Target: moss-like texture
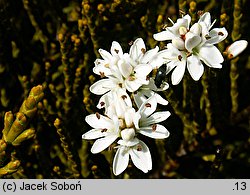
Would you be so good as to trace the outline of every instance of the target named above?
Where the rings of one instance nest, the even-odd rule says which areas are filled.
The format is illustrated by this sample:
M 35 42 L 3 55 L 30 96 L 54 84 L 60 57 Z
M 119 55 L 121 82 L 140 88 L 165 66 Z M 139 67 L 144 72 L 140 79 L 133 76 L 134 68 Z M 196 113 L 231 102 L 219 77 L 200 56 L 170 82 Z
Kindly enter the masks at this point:
M 165 42 L 156 42 L 151 35 L 160 31 L 165 25 L 173 25 L 168 21 L 168 17 L 174 21 L 181 15 L 187 13 L 192 17 L 192 22 L 196 21 L 201 12 L 210 11 L 213 19 L 217 20 L 215 27 L 225 26 L 229 32 L 227 39 L 217 47 L 222 51 L 235 40 L 244 39 L 249 41 L 250 15 L 246 0 L 236 0 L 232 1 L 224 0 L 217 1 L 213 0 L 136 0 L 132 1 L 124 0 L 69 0 L 47 0 L 43 1 L 33 0 L 12 1 L 0 0 L 0 126 L 2 130 L 0 134 L 0 178 L 6 178 L 247 178 L 250 167 L 249 145 L 250 121 L 250 55 L 249 48 L 238 57 L 232 60 L 225 60 L 222 69 L 210 69 L 206 67 L 205 72 L 201 80 L 197 82 L 193 81 L 187 71 L 182 82 L 177 86 L 173 86 L 162 94 L 170 102 L 168 106 L 159 108 L 163 110 L 170 110 L 172 115 L 164 124 L 170 132 L 170 137 L 165 140 L 142 139 L 149 146 L 153 160 L 153 170 L 146 174 L 138 170 L 132 165 L 122 174 L 117 177 L 112 174 L 112 161 L 114 153 L 112 149 L 95 155 L 90 153 L 90 149 L 92 142 L 81 139 L 82 134 L 91 129 L 84 121 L 85 116 L 97 111 L 96 105 L 99 97 L 89 92 L 89 86 L 99 78 L 92 71 L 95 59 L 99 57 L 98 48 L 109 50 L 113 40 L 118 41 L 127 51 L 130 42 L 139 37 L 144 39 L 148 48 L 153 48 L 158 44 L 163 49 Z

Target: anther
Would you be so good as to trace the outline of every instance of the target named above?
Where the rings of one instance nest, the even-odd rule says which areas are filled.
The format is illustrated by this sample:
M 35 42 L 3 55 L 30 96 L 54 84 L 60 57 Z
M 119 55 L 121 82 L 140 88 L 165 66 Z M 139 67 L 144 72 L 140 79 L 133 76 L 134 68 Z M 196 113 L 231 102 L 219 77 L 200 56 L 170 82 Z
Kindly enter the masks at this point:
M 122 95 L 121 97 L 124 101 L 127 97 L 126 95 Z
M 106 77 L 105 76 L 104 72 L 99 72 L 99 73 L 101 77 L 102 78 Z
M 137 145 L 137 151 L 142 151 L 142 146 L 141 145 Z
M 98 119 L 100 119 L 100 115 L 97 111 L 95 114 Z
M 104 102 L 100 102 L 101 107 L 102 107 L 106 104 Z
M 120 50 L 115 49 L 114 50 L 118 55 L 119 51 Z
M 105 128 L 101 130 L 102 133 L 107 132 L 107 129 Z
M 180 55 L 178 55 L 178 60 L 181 61 L 182 60 L 182 56 Z
M 152 127 L 152 131 L 156 131 L 157 125 L 158 124 L 153 124 Z
M 145 48 L 141 48 L 142 53 L 145 54 L 146 53 L 146 49 Z
M 222 32 L 218 32 L 218 35 L 223 36 L 224 36 L 224 33 Z
M 206 36 L 205 34 L 205 37 L 207 40 L 212 38 L 207 34 Z
M 151 107 L 151 104 L 150 103 L 146 103 L 145 106 L 146 107 Z

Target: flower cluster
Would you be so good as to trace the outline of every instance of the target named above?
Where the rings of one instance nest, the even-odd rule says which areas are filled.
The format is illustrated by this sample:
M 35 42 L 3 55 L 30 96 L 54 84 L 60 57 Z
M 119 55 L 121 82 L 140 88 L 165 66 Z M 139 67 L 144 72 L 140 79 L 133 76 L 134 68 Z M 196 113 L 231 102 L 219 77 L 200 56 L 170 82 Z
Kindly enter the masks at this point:
M 228 33 L 225 28 L 212 28 L 215 22 L 211 23 L 211 18 L 210 13 L 205 13 L 200 17 L 199 21 L 190 27 L 191 18 L 188 14 L 176 21 L 172 27 L 168 27 L 163 31 L 153 35 L 154 39 L 161 41 L 170 40 L 166 49 L 160 51 L 158 46 L 148 51 L 142 38 L 136 39 L 131 46 L 128 53 L 124 53 L 120 43 L 113 41 L 110 52 L 99 48 L 99 52 L 102 58 L 95 61 L 95 66 L 92 71 L 103 79 L 96 82 L 90 87 L 90 91 L 97 95 L 101 95 L 100 99 L 97 105 L 97 109 L 104 109 L 104 115 L 97 113 L 86 116 L 85 120 L 93 129 L 82 135 L 82 139 L 95 140 L 91 150 L 92 153 L 99 153 L 113 145 L 116 150 L 113 162 L 113 171 L 115 175 L 119 175 L 125 170 L 128 165 L 130 157 L 135 166 L 145 173 L 152 169 L 152 161 L 149 149 L 145 143 L 139 139 L 139 134 L 156 139 L 163 139 L 169 137 L 169 132 L 164 126 L 159 123 L 167 119 L 170 115 L 170 111 L 155 112 L 158 104 L 167 105 L 168 101 L 161 97 L 157 92 L 165 90 L 170 86 L 165 82 L 162 82 L 160 86 L 156 85 L 154 76 L 150 76 L 153 69 L 156 69 L 166 63 L 166 74 L 172 72 L 171 79 L 173 85 L 177 85 L 182 79 L 185 72 L 186 66 L 192 78 L 197 81 L 202 75 L 204 71 L 203 63 L 212 68 L 221 68 L 224 60 L 222 55 L 215 45 L 223 40 L 227 37 Z M 244 50 L 247 45 L 247 41 L 241 40 L 233 44 L 226 51 L 229 58 L 233 58 Z
M 82 136 L 83 139 L 97 139 L 94 143 L 91 149 L 91 153 L 98 153 L 104 150 L 117 140 L 117 151 L 114 158 L 113 165 L 113 171 L 115 175 L 122 173 L 128 165 L 130 156 L 134 165 L 145 173 L 152 169 L 152 161 L 149 149 L 143 141 L 139 140 L 137 135 L 140 134 L 153 138 L 158 139 L 168 138 L 169 134 L 167 129 L 159 123 L 167 119 L 170 115 L 169 111 L 155 112 L 158 104 L 167 105 L 167 101 L 155 92 L 167 89 L 168 84 L 162 85 L 162 88 L 157 88 L 154 83 L 154 79 L 149 77 L 149 74 L 153 68 L 152 64 L 160 64 L 163 60 L 158 55 L 159 47 L 147 51 L 143 40 L 139 38 L 134 41 L 131 47 L 129 53 L 124 53 L 119 43 L 114 41 L 112 44 L 110 53 L 102 49 L 98 49 L 102 58 L 95 61 L 94 73 L 100 75 L 102 79 L 93 84 L 90 88 L 91 92 L 98 95 L 102 95 L 97 106 L 98 109 L 105 108 L 104 116 L 98 113 L 88 115 L 85 120 L 93 129 L 89 131 Z M 133 108 L 132 98 L 137 108 Z
M 193 24 L 190 28 L 191 18 L 188 14 L 179 19 L 174 23 L 172 27 L 168 27 L 163 31 L 159 33 L 153 35 L 155 40 L 162 41 L 170 40 L 172 42 L 167 44 L 167 49 L 162 51 L 161 51 L 164 56 L 167 67 L 167 74 L 172 70 L 171 80 L 173 85 L 179 84 L 183 77 L 185 72 L 186 66 L 192 78 L 196 81 L 200 79 L 203 74 L 204 70 L 203 63 L 211 68 L 222 68 L 222 63 L 224 59 L 221 53 L 215 45 L 222 41 L 227 37 L 228 33 L 225 28 L 212 28 L 216 21 L 211 23 L 211 16 L 209 12 L 205 12 L 200 18 L 197 23 Z M 230 46 L 226 51 L 229 59 L 237 56 L 245 49 L 247 45 L 247 41 L 241 40 L 242 41 L 237 41 Z

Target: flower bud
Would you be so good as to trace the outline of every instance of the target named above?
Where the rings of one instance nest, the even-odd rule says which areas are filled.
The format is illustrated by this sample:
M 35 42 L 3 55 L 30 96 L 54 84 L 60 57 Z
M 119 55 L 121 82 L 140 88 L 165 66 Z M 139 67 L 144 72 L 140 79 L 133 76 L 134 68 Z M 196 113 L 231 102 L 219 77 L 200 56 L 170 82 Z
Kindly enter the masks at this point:
M 226 51 L 226 52 L 228 59 L 230 59 L 234 58 L 244 51 L 246 48 L 248 44 L 249 43 L 245 40 L 238 40 L 240 41 L 236 41 L 229 46 Z

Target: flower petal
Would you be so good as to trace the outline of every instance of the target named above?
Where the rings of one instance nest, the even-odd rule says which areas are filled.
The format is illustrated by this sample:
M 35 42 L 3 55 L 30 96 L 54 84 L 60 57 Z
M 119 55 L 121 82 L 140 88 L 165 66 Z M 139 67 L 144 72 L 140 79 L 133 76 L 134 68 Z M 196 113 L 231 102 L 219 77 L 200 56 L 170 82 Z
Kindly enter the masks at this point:
M 157 100 L 157 103 L 163 105 L 168 105 L 168 101 L 160 96 L 159 94 L 155 93 L 154 94 Z M 165 84 L 169 85 L 166 83 L 165 83 Z M 167 88 L 168 88 L 168 87 L 167 86 Z
M 93 129 L 89 131 L 82 135 L 82 139 L 89 139 L 87 140 L 96 139 L 104 136 L 108 133 L 105 132 L 101 129 Z
M 95 64 L 95 68 L 94 66 L 93 71 L 95 74 L 103 76 L 103 75 L 106 76 L 110 75 L 112 74 L 110 69 L 108 63 L 106 63 L 106 61 L 98 59 L 95 61 L 96 66 Z
M 139 78 L 139 77 L 146 80 L 147 79 L 146 76 L 152 71 L 152 67 L 149 65 L 147 64 L 143 65 L 145 64 L 140 64 L 138 65 L 137 65 L 134 69 L 136 77 Z
M 191 55 L 191 56 L 187 58 L 187 67 L 190 74 L 192 78 L 196 81 L 198 81 L 202 75 L 204 71 L 204 67 L 197 56 L 193 55 Z
M 128 63 L 127 63 L 123 60 L 119 60 L 118 62 L 118 66 L 119 70 L 123 76 L 124 78 L 128 78 L 131 74 L 133 70 L 133 67 Z
M 124 115 L 126 117 L 124 117 L 127 128 L 129 125 L 130 127 L 133 126 L 133 119 L 135 115 L 135 113 L 136 113 L 134 108 L 130 107 L 128 108 L 127 108 Z
M 163 31 L 155 34 L 153 34 L 153 38 L 158 41 L 161 41 L 172 40 L 175 36 L 172 32 L 166 29 L 166 30 Z
M 226 28 L 222 27 L 224 28 L 216 28 L 212 29 L 209 33 L 208 38 L 206 42 L 207 43 L 212 44 L 216 44 L 222 41 L 228 36 L 228 32 L 227 32 Z
M 152 68 L 152 69 L 156 69 L 160 68 L 163 64 L 169 62 L 169 61 L 168 57 L 170 52 L 169 49 L 165 49 L 160 51 L 159 51 L 155 56 L 150 62 L 150 64 Z
M 129 153 L 126 151 L 125 147 L 119 147 L 115 155 L 113 162 L 113 172 L 115 176 L 116 174 L 116 176 L 120 174 L 127 168 L 129 161 Z
M 122 47 L 121 46 L 118 42 L 114 41 L 113 40 L 111 47 L 111 53 L 113 56 L 117 56 L 122 57 L 123 53 Z
M 101 49 L 98 50 L 101 56 L 105 61 L 109 61 L 110 62 L 111 61 L 113 57 L 110 53 L 105 50 Z
M 159 50 L 159 48 L 157 45 L 155 48 L 150 50 L 145 53 L 141 59 L 141 63 L 147 63 L 151 61 L 155 56 Z
M 156 109 L 157 105 L 157 101 L 155 96 L 153 96 L 151 97 L 144 102 L 139 109 L 138 112 L 141 114 L 142 118 L 145 118 L 153 113 Z
M 152 160 L 150 152 L 147 146 L 144 142 L 140 141 L 138 145 L 140 146 L 140 148 L 139 150 L 136 146 L 131 150 L 129 150 L 129 154 L 131 155 L 131 160 L 132 158 L 133 163 L 137 168 L 141 170 L 145 173 L 152 169 Z
M 141 126 L 147 126 L 161 122 L 165 120 L 171 115 L 169 111 L 160 111 L 162 112 L 157 112 L 152 114 L 152 115 L 147 118 L 141 120 L 140 123 L 141 121 Z
M 146 50 L 146 47 L 144 42 L 142 38 L 137 38 L 134 42 L 130 49 L 129 54 L 131 58 L 135 61 L 139 59 L 139 57 L 143 55 Z
M 173 71 L 171 76 L 172 84 L 175 85 L 179 84 L 183 77 L 185 72 L 186 65 L 186 61 L 184 60 L 183 60 L 180 62 L 174 64 L 179 64 L 176 67 Z
M 238 40 L 240 41 L 236 41 L 227 48 L 227 52 L 229 59 L 231 59 L 237 56 L 246 49 L 246 48 L 248 44 L 249 43 L 245 40 Z
M 126 89 L 130 92 L 134 92 L 139 89 L 139 87 L 144 83 L 138 82 L 138 79 L 135 80 L 131 80 L 133 81 L 127 80 L 125 80 L 125 85 Z
M 202 31 L 202 27 L 199 23 L 195 23 L 195 25 L 194 23 L 190 29 L 191 32 L 195 35 L 200 36 L 200 35 Z
M 117 87 L 117 84 L 113 81 L 115 80 L 109 79 L 102 79 L 96 82 L 92 85 L 90 87 L 90 91 L 95 94 L 98 95 L 102 95 L 111 90 L 112 89 Z
M 213 45 L 209 44 L 205 44 L 199 49 L 198 54 L 199 57 L 201 61 L 202 60 L 207 66 L 212 67 L 213 64 L 219 64 L 223 62 L 224 61 L 223 57 L 221 53 L 218 49 L 218 48 Z
M 91 114 L 85 117 L 85 121 L 92 127 L 96 129 L 104 128 L 109 129 L 113 127 L 113 124 L 112 120 L 107 117 L 102 115 L 98 113 L 94 114 Z
M 113 135 L 109 135 L 103 138 L 97 139 L 94 143 L 91 149 L 91 152 L 94 154 L 98 153 L 104 150 L 110 146 L 118 137 L 116 134 L 111 134 Z
M 201 42 L 201 37 L 197 35 L 193 34 L 195 33 L 189 32 L 186 34 L 185 47 L 189 52 L 192 52 L 193 48 L 194 48 L 200 44 Z
M 134 100 L 137 107 L 138 109 L 142 104 L 142 103 L 146 101 L 146 99 L 147 99 L 141 91 L 139 91 L 137 92 L 132 94 Z
M 143 135 L 147 136 L 151 138 L 158 139 L 164 139 L 168 137 L 169 137 L 170 134 L 168 130 L 162 125 L 158 124 L 155 124 L 149 127 L 142 127 L 137 131 Z
M 205 23 L 208 29 L 210 28 L 211 24 L 211 16 L 209 12 L 205 12 L 200 18 L 198 22 L 198 23 L 203 22 Z
M 109 105 L 110 107 L 110 105 L 112 102 L 112 98 L 111 93 L 112 95 L 111 91 L 101 96 L 101 99 L 100 97 L 99 101 L 97 105 L 97 108 L 100 109 L 104 108 L 106 109 Z
M 154 95 L 156 97 L 157 101 L 157 103 L 161 104 L 162 105 L 167 105 L 168 103 L 168 101 L 163 98 L 158 94 L 151 90 L 147 89 L 143 90 L 141 90 L 141 93 L 148 97 L 148 98 Z M 166 90 L 167 89 L 169 85 L 166 83 L 165 82 L 166 86 L 166 89 L 163 90 Z M 159 90 L 155 89 L 158 91 L 161 91 L 161 89 Z

